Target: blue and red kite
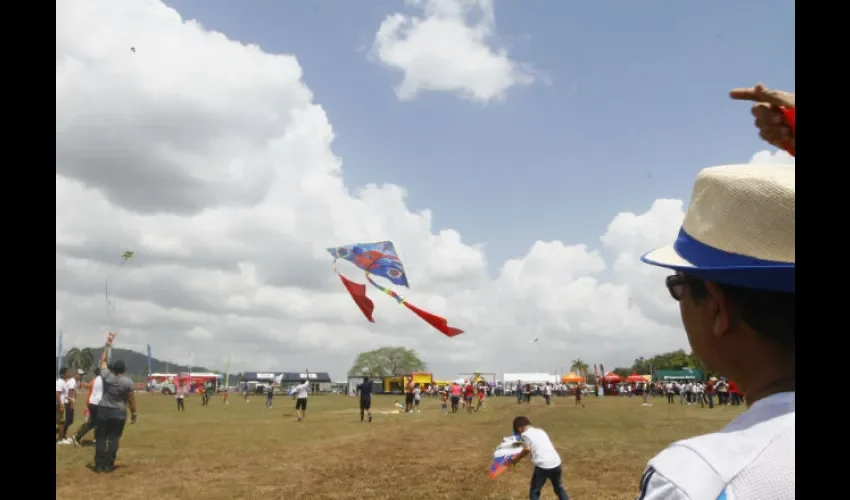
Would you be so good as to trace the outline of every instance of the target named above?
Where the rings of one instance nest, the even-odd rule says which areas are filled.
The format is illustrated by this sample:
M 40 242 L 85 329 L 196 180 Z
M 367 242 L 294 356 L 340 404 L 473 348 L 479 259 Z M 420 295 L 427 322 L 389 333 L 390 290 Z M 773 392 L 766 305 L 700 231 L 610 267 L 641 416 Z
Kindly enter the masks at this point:
M 421 309 L 408 302 L 397 293 L 380 285 L 373 280 L 370 275 L 381 277 L 398 286 L 409 288 L 406 273 L 392 242 L 387 241 L 372 243 L 359 243 L 330 248 L 326 249 L 334 258 L 334 270 L 340 278 L 343 284 L 368 321 L 374 323 L 373 315 L 374 303 L 367 297 L 365 285 L 354 282 L 350 280 L 336 270 L 336 260 L 341 259 L 348 261 L 364 271 L 366 279 L 374 287 L 393 298 L 401 305 L 405 306 L 415 314 L 448 337 L 453 337 L 465 332 L 459 329 L 449 326 L 446 319 Z

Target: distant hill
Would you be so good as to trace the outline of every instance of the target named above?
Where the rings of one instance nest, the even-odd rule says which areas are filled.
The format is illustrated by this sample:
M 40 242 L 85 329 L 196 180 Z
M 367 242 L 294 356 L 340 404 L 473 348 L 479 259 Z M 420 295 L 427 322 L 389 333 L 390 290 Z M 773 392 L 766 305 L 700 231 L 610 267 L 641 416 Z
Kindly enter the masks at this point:
M 147 374 L 147 355 L 131 350 L 119 348 L 113 348 L 112 360 L 123 360 L 126 366 L 126 371 L 127 375 L 135 379 L 144 378 Z M 189 371 L 189 367 L 167 361 L 161 361 L 153 356 L 151 365 L 153 372 L 167 372 L 176 373 Z M 92 348 L 95 364 L 100 358 L 103 348 Z M 200 366 L 191 366 L 192 372 L 209 372 L 216 371 Z M 58 359 L 55 359 L 54 366 L 58 363 Z

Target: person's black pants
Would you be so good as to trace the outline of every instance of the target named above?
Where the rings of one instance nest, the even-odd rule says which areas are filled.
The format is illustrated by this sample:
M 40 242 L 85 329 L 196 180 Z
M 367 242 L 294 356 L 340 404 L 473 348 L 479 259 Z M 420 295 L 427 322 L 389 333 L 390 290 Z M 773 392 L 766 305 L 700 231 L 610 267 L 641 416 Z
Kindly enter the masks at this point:
M 531 480 L 530 491 L 530 500 L 539 500 L 543 488 L 547 480 L 551 482 L 556 495 L 559 500 L 570 500 L 563 485 L 562 474 L 562 469 L 560 465 L 551 469 L 543 469 L 539 467 L 535 467 Z
M 98 408 L 98 417 L 96 422 L 95 435 L 96 440 L 94 465 L 96 470 L 110 470 L 113 468 L 119 446 L 119 442 L 125 426 L 126 420 L 126 412 L 122 409 L 103 407 Z
M 178 398 L 176 399 L 177 403 L 177 410 L 180 411 L 185 411 L 184 400 L 184 398 Z
M 89 413 L 89 418 L 80 428 L 75 435 L 78 442 L 91 430 L 95 428 L 97 424 L 98 406 L 94 404 L 88 405 Z
M 65 427 L 66 433 L 74 421 L 74 408 L 67 405 L 65 407 Z

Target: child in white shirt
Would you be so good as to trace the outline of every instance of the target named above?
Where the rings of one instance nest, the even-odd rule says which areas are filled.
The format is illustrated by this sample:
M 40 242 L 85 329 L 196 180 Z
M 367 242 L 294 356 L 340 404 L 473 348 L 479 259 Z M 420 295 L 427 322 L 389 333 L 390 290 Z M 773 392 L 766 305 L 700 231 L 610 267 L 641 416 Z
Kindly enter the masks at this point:
M 531 480 L 530 493 L 530 500 L 539 500 L 542 490 L 547 480 L 551 481 L 555 493 L 559 500 L 569 500 L 567 493 L 563 485 L 561 459 L 553 444 L 545 431 L 531 426 L 528 417 L 520 416 L 513 420 L 513 433 L 521 436 L 523 444 L 523 450 L 513 462 L 516 463 L 526 456 L 530 455 L 535 467 Z
M 412 408 L 411 412 L 416 411 L 414 412 L 420 413 L 421 394 L 422 392 L 420 384 L 416 383 L 413 390 L 414 398 L 413 408 Z

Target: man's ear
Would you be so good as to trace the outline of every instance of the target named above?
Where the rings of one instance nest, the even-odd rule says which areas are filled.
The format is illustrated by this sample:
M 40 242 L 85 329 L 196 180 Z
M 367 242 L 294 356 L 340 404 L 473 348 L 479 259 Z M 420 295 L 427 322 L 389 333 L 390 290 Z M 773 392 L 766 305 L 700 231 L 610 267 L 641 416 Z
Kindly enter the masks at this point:
M 733 324 L 735 311 L 727 295 L 715 282 L 706 281 L 705 285 L 710 297 L 707 298 L 710 302 L 709 306 L 713 308 L 713 318 L 712 333 L 719 338 L 726 334 Z

